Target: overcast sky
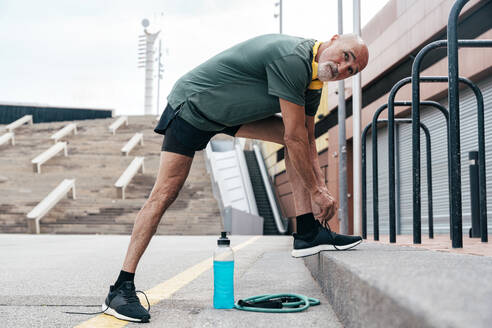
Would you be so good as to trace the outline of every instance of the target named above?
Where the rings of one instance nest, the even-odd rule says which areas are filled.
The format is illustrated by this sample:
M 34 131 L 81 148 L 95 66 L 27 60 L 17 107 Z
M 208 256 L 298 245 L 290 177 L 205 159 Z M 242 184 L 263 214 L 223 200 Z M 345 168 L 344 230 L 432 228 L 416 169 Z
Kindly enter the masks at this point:
M 279 31 L 278 19 L 274 18 L 276 0 L 139 0 L 43 0 L 0 0 L 0 103 L 10 102 L 35 103 L 63 106 L 107 108 L 115 109 L 116 114 L 143 115 L 144 100 L 144 71 L 137 68 L 138 35 L 143 34 L 142 19 L 147 17 L 151 23 L 149 30 L 154 31 L 161 29 L 162 46 L 169 51 L 163 57 L 165 69 L 160 92 L 160 113 L 166 103 L 166 97 L 175 81 L 186 72 L 212 56 L 235 44 L 255 36 Z M 283 0 L 283 33 L 325 41 L 337 32 L 337 0 Z M 363 27 L 389 0 L 361 0 L 361 18 Z M 344 0 L 344 32 L 352 32 L 352 0 Z

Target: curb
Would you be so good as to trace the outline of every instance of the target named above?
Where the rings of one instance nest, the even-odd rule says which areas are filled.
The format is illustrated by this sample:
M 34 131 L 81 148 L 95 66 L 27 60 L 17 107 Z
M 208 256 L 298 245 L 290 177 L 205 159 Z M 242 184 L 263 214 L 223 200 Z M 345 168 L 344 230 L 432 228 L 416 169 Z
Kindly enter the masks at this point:
M 371 244 L 364 244 L 353 250 L 340 252 L 326 251 L 304 259 L 305 264 L 319 284 L 342 324 L 347 327 L 488 327 L 492 321 L 492 285 L 483 278 L 492 276 L 492 259 L 478 256 L 462 255 L 422 250 L 414 248 Z

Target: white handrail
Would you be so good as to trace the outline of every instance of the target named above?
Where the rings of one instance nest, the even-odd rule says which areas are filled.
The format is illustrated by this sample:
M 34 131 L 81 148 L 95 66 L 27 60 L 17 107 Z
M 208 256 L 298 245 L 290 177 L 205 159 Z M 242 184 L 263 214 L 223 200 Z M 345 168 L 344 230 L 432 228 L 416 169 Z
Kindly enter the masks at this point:
M 18 127 L 28 122 L 31 124 L 29 125 L 33 125 L 33 119 L 32 115 L 26 115 L 6 126 L 6 129 L 10 132 L 11 132 Z
M 125 199 L 125 190 L 127 186 L 135 175 L 139 170 L 143 175 L 144 171 L 144 157 L 135 157 L 133 160 L 114 185 L 117 191 L 117 197 L 120 198 Z
M 69 134 L 69 133 L 73 131 L 74 135 L 77 135 L 77 127 L 76 123 L 70 123 L 52 135 L 50 138 L 54 140 L 55 143 L 59 141 L 62 138 Z
M 122 116 L 120 117 L 108 127 L 108 128 L 112 133 L 114 136 L 116 131 L 123 123 L 127 123 L 124 125 L 128 126 L 128 117 L 126 116 Z
M 68 156 L 67 149 L 67 143 L 65 142 L 57 142 L 57 143 L 33 159 L 31 162 L 33 164 L 33 168 L 34 172 L 39 173 L 41 173 L 41 165 L 53 157 L 59 152 L 64 149 L 64 156 Z
M 39 234 L 40 232 L 39 221 L 68 193 L 71 198 L 74 199 L 76 198 L 75 191 L 75 179 L 65 179 L 53 190 L 37 205 L 27 214 L 28 224 L 28 229 L 30 233 L 34 233 Z
M 129 152 L 139 143 L 141 144 L 139 145 L 143 145 L 143 133 L 135 133 L 135 134 L 124 146 L 121 150 L 122 154 L 123 155 L 128 156 Z
M 282 222 L 281 216 L 278 210 L 277 204 L 269 178 L 263 159 L 261 152 L 257 144 L 253 144 L 253 148 L 255 153 L 256 159 L 258 163 L 263 181 L 270 205 L 278 231 L 284 235 L 287 231 Z
M 12 146 L 16 145 L 15 144 L 15 137 L 13 132 L 8 132 L 0 136 L 0 145 L 2 145 L 10 140 Z

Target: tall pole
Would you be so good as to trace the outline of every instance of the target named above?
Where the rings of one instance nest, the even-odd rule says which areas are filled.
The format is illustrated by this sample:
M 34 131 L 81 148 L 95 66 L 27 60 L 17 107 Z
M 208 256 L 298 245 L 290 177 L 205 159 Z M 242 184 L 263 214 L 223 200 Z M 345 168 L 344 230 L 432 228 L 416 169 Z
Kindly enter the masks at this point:
M 282 0 L 279 0 L 279 33 L 282 34 Z
M 345 127 L 346 113 L 345 102 L 344 81 L 342 80 L 338 82 L 338 139 L 339 161 L 339 206 L 338 215 L 340 231 L 341 234 L 348 234 L 348 211 L 347 188 L 347 171 L 346 148 L 346 134 Z M 343 35 L 343 13 L 342 0 L 338 0 L 338 34 Z
M 361 153 L 361 116 L 362 102 L 361 79 L 361 73 L 357 73 L 352 79 L 353 89 L 352 102 L 353 112 L 352 116 L 353 130 L 353 231 L 354 235 L 361 235 L 362 209 L 362 192 Z M 359 36 L 361 35 L 360 12 L 360 0 L 353 0 L 353 33 Z
M 279 33 L 282 34 L 282 0 L 278 0 L 280 1 L 275 3 L 275 7 L 279 7 L 279 11 L 277 15 L 277 13 L 274 13 L 274 18 L 279 18 Z
M 145 72 L 145 92 L 144 115 L 151 115 L 152 113 L 153 76 L 154 60 L 153 61 L 154 56 L 154 52 L 153 47 L 154 47 L 154 43 L 159 33 L 160 32 L 154 33 L 149 33 L 146 29 L 144 30 L 146 37 L 146 49 Z
M 156 107 L 156 114 L 159 115 L 159 108 L 160 88 L 160 81 L 162 77 L 161 72 L 161 66 L 162 68 L 161 59 L 162 55 L 161 48 L 161 40 L 159 40 L 158 60 L 157 78 L 157 88 Z

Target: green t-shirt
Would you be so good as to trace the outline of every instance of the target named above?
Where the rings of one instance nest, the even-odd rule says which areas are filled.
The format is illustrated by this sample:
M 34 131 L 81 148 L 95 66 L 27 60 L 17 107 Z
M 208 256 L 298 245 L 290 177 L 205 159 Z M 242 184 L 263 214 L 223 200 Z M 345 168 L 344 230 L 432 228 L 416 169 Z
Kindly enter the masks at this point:
M 312 79 L 312 70 L 313 48 L 315 40 L 278 34 L 268 34 L 250 39 L 218 54 L 186 74 L 176 82 L 168 98 L 169 104 L 175 109 L 179 109 L 178 115 L 196 128 L 207 131 L 220 131 L 226 127 L 238 125 L 263 119 L 281 111 L 278 97 L 305 107 L 306 115 L 314 116 L 320 101 L 321 90 L 313 90 L 307 89 Z

